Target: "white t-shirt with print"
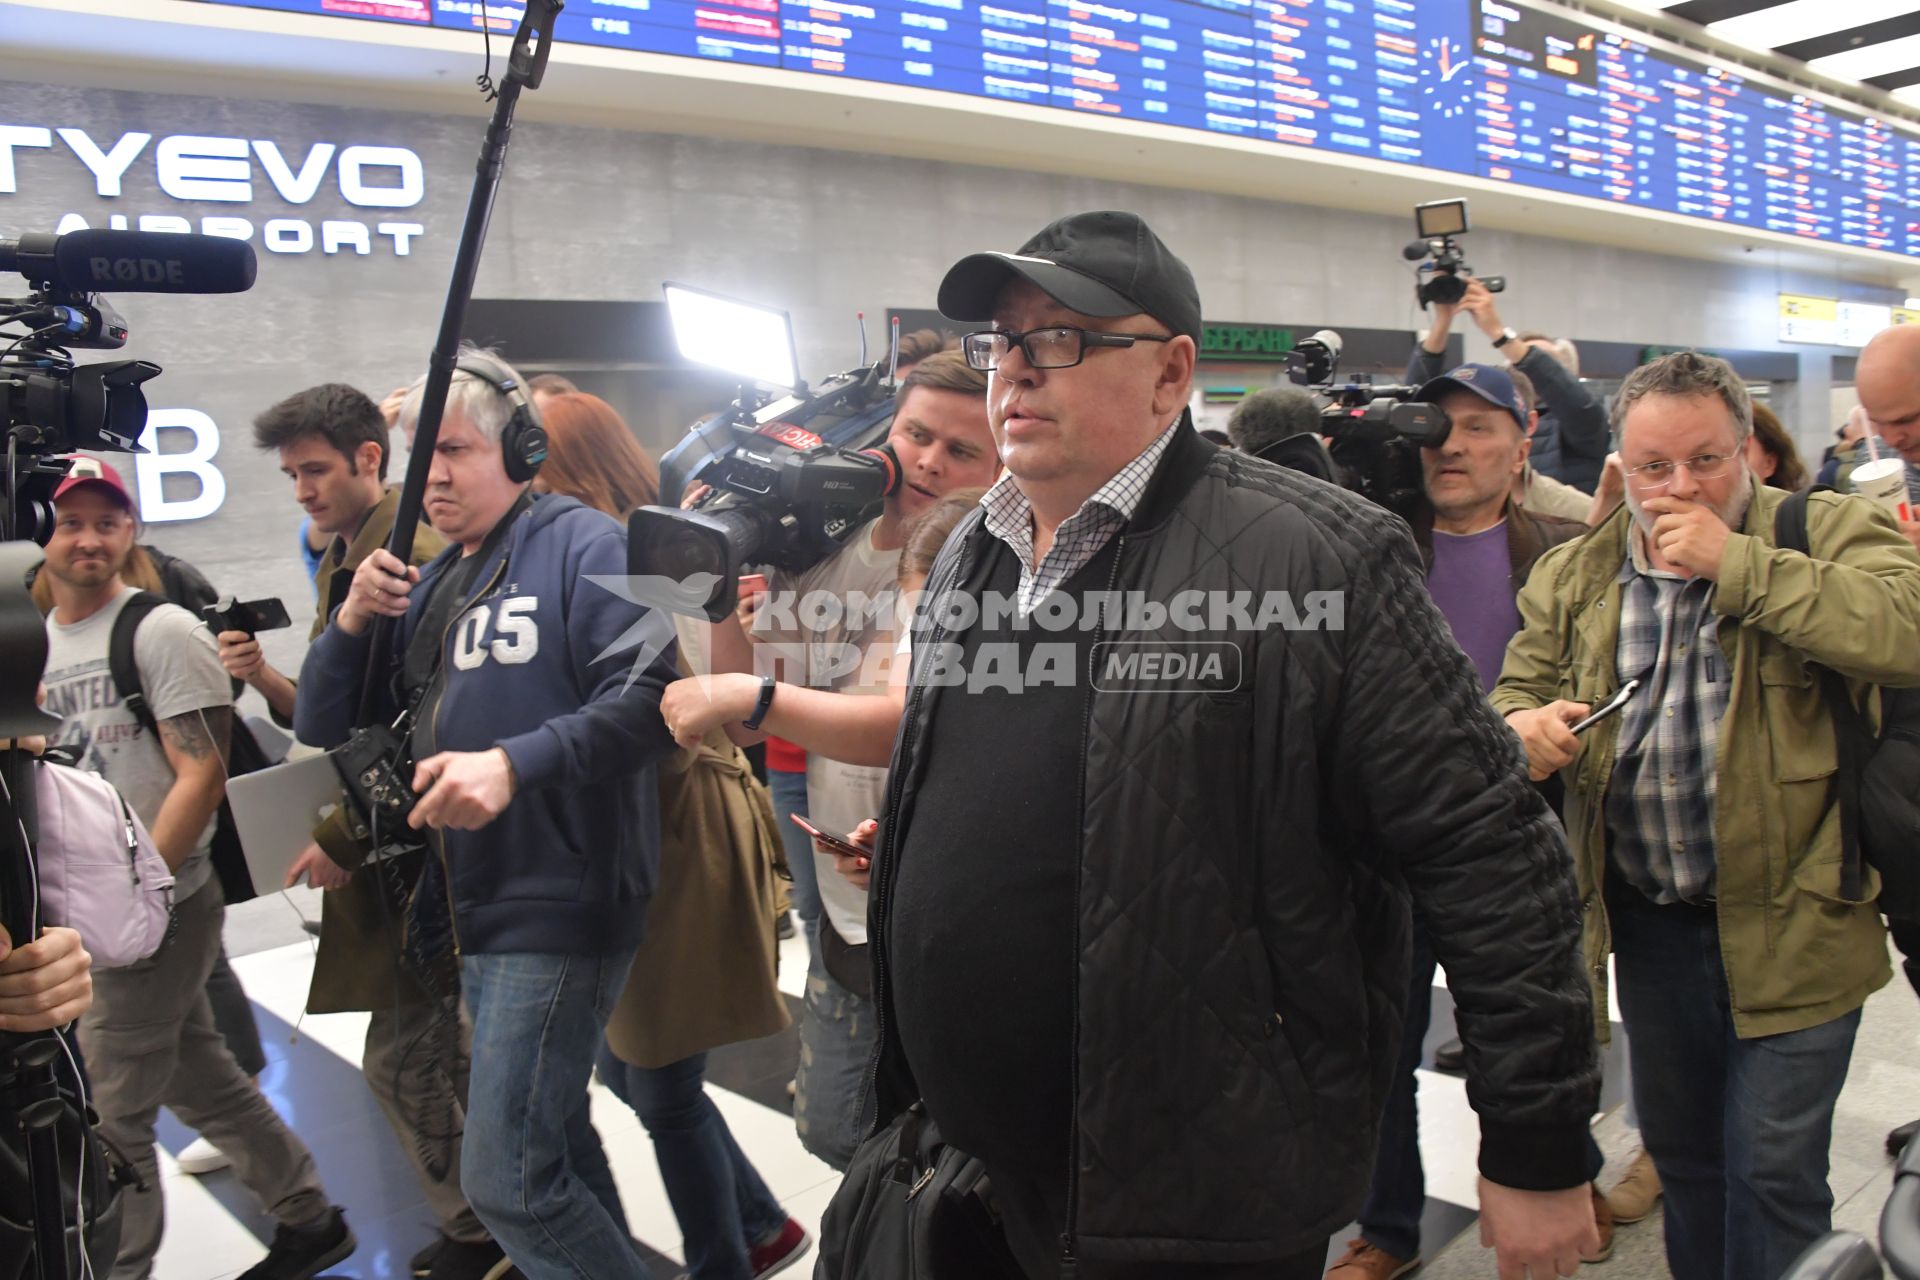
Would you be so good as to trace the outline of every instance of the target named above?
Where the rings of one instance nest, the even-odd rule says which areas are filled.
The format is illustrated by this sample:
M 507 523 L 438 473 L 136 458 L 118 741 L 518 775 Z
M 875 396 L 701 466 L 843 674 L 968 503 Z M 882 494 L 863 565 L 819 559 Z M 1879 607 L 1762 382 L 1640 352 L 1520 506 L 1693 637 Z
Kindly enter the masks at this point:
M 64 719 L 55 744 L 75 749 L 81 766 L 111 781 L 150 829 L 177 778 L 162 747 L 121 700 L 109 669 L 109 645 L 114 622 L 135 593 L 129 588 L 88 618 L 67 626 L 48 616 L 47 711 Z M 198 710 L 230 707 L 233 693 L 208 627 L 186 610 L 170 603 L 158 606 L 142 620 L 134 637 L 134 655 L 143 693 L 155 721 L 161 721 Z M 175 873 L 175 900 L 184 901 L 204 886 L 212 874 L 209 853 L 215 822 L 210 819 L 192 854 Z
M 886 694 L 898 631 L 893 608 L 862 611 L 866 616 L 813 627 L 805 624 L 812 616 L 802 607 L 793 609 L 791 621 L 764 608 L 757 617 L 753 638 L 762 645 L 806 646 L 805 669 L 807 685 L 853 695 Z M 802 601 L 812 592 L 830 593 L 842 599 L 894 600 L 900 552 L 873 547 L 874 523 L 854 534 L 840 551 L 801 575 L 777 575 L 768 582 L 772 598 Z M 887 768 L 849 764 L 809 751 L 807 758 L 808 819 L 823 831 L 844 836 L 865 820 L 882 818 Z M 831 857 L 814 852 L 823 907 L 837 933 L 852 946 L 866 942 L 867 894 L 838 873 Z M 868 658 L 842 674 L 836 669 L 850 664 L 836 656 L 849 653 L 848 646 L 860 649 Z

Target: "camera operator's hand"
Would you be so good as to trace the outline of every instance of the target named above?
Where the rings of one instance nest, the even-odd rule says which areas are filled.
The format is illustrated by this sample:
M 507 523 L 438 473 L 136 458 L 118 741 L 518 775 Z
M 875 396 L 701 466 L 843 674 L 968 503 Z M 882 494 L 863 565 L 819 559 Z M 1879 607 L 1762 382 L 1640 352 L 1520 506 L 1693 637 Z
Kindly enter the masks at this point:
M 683 493 L 680 504 L 682 510 L 692 510 L 712 491 L 712 487 L 706 483 L 697 481 L 690 484 Z
M 1480 280 L 1469 278 L 1465 292 L 1459 305 L 1460 309 L 1470 314 L 1476 324 L 1489 341 L 1497 345 L 1506 326 L 1498 311 L 1494 296 Z
M 1576 760 L 1582 746 L 1581 738 L 1571 732 L 1570 726 L 1585 718 L 1591 712 L 1588 704 L 1562 700 L 1557 700 L 1541 708 L 1511 712 L 1506 717 L 1507 723 L 1520 737 L 1527 756 L 1530 778 L 1536 782 L 1543 781 Z
M 0 926 L 0 1032 L 38 1032 L 64 1026 L 81 1016 L 92 1003 L 91 960 L 76 930 L 56 927 L 45 929 L 37 941 L 15 949 L 5 928 Z
M 1703 504 L 1663 494 L 1641 503 L 1642 510 L 1658 516 L 1647 538 L 1667 563 L 1691 576 L 1717 581 L 1731 530 L 1713 509 Z
M 244 631 L 222 631 L 216 637 L 220 661 L 230 677 L 251 683 L 265 667 L 264 653 L 257 639 Z
M 854 858 L 815 841 L 816 850 L 832 854 L 836 871 L 855 887 L 864 892 L 870 890 L 871 854 L 875 847 L 878 827 L 877 820 L 867 819 L 846 836 L 847 842 L 867 851 L 867 856 Z
M 410 590 L 419 580 L 419 569 L 404 564 L 382 547 L 373 551 L 356 570 L 345 601 L 335 615 L 335 622 L 347 635 L 361 635 L 376 616 L 397 617 L 405 615 Z
M 745 673 L 718 673 L 707 676 L 681 678 L 668 685 L 661 697 L 661 713 L 677 744 L 690 749 L 698 746 L 711 730 L 722 725 L 743 721 L 752 715 L 758 701 L 761 684 L 759 677 Z
M 425 792 L 408 820 L 413 828 L 473 830 L 486 826 L 505 809 L 512 798 L 517 784 L 506 752 L 498 747 L 480 752 L 441 752 L 418 763 L 413 783 L 415 792 Z
M 292 888 L 304 878 L 310 887 L 323 890 L 334 890 L 346 886 L 352 874 L 339 866 L 316 843 L 308 846 L 291 865 L 285 875 L 283 887 Z
M 1914 546 L 1917 552 L 1920 552 L 1920 521 L 1899 521 L 1899 527 L 1901 532 Z

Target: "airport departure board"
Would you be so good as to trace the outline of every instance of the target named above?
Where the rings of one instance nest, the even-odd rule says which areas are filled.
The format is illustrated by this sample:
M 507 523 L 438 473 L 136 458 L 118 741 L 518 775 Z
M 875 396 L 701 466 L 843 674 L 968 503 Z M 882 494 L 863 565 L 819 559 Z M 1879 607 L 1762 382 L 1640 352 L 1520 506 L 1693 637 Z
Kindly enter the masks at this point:
M 1920 257 L 1920 134 L 1742 75 L 1738 69 L 1683 56 L 1506 0 L 569 0 L 558 21 L 557 40 L 925 88 L 1400 162 L 1869 249 Z M 208 0 L 214 3 L 461 29 L 515 30 L 523 6 L 479 0 Z

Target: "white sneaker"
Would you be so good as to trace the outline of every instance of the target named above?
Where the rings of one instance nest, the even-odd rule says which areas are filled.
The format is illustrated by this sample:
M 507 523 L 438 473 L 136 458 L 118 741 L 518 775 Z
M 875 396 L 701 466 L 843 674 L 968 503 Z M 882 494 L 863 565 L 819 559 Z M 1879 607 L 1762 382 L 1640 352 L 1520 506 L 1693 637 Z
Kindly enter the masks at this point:
M 204 1175 L 229 1167 L 231 1163 L 230 1158 L 207 1139 L 198 1137 L 181 1151 L 175 1162 L 182 1172 L 192 1175 Z

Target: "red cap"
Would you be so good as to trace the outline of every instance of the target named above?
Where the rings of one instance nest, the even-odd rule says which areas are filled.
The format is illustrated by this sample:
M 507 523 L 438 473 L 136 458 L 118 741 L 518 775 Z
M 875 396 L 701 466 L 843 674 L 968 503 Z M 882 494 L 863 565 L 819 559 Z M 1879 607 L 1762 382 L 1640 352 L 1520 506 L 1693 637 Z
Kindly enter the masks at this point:
M 68 493 L 83 485 L 94 485 L 105 489 L 130 512 L 134 510 L 134 501 L 117 472 L 111 465 L 88 455 L 81 454 L 70 457 L 71 466 L 66 476 L 56 488 L 53 497 L 55 502 Z

